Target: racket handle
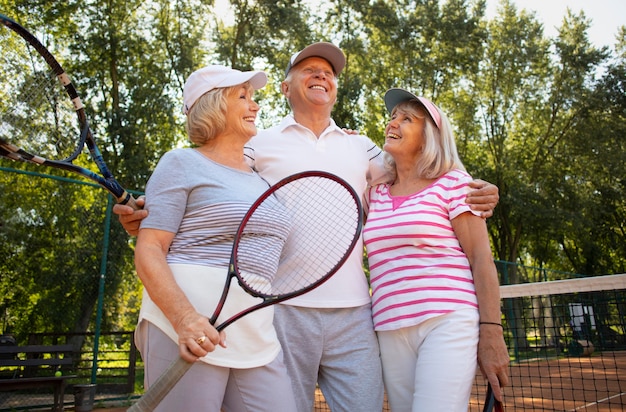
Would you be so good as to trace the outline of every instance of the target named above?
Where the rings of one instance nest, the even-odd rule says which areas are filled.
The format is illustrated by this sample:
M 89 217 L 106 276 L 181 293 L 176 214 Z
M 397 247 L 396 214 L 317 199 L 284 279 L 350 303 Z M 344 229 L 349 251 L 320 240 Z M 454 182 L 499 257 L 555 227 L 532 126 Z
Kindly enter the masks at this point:
M 135 210 L 139 210 L 143 208 L 139 206 L 138 206 L 134 197 L 129 193 L 125 191 L 124 192 L 118 199 L 117 197 L 117 203 L 120 204 L 129 206 Z
M 149 388 L 141 397 L 141 398 L 126 411 L 130 412 L 149 412 L 153 411 L 181 378 L 191 367 L 193 363 L 188 362 L 179 357 L 176 361 L 172 362 L 168 368 Z

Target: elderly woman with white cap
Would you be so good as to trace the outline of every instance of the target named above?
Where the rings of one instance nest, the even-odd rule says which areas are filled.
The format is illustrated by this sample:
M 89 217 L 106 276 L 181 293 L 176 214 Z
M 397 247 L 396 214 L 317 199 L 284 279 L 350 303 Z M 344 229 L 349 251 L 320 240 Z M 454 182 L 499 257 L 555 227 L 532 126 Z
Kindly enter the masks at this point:
M 485 220 L 470 208 L 465 199 L 472 179 L 459 159 L 450 123 L 444 113 L 429 100 L 401 89 L 390 89 L 385 96 L 385 104 L 392 116 L 385 130 L 385 157 L 389 171 L 394 177 L 391 182 L 371 187 L 367 193 L 368 215 L 363 234 L 368 254 L 372 292 L 372 315 L 380 346 L 384 381 L 391 410 L 395 412 L 418 411 L 466 411 L 477 364 L 492 385 L 497 399 L 502 399 L 501 386 L 507 385 L 509 357 L 502 333 L 498 278 L 491 251 Z
M 290 381 L 283 363 L 282 351 L 273 326 L 273 311 L 271 307 L 257 311 L 230 325 L 225 332 L 218 333 L 208 320 L 217 305 L 226 277 L 231 248 L 238 225 L 250 206 L 269 185 L 245 163 L 243 151 L 244 144 L 257 133 L 255 122 L 259 107 L 252 97 L 255 90 L 265 86 L 268 78 L 264 72 L 243 72 L 215 64 L 190 74 L 184 87 L 183 96 L 189 140 L 196 146 L 172 150 L 161 158 L 146 187 L 146 208 L 150 213 L 141 223 L 136 245 L 135 258 L 137 273 L 145 287 L 136 335 L 137 344 L 145 364 L 145 386 L 149 387 L 162 374 L 172 361 L 179 357 L 195 363 L 159 405 L 157 411 L 193 410 L 212 411 L 249 411 L 252 404 L 255 411 L 295 411 Z M 258 302 L 233 282 L 222 315 L 235 313 Z

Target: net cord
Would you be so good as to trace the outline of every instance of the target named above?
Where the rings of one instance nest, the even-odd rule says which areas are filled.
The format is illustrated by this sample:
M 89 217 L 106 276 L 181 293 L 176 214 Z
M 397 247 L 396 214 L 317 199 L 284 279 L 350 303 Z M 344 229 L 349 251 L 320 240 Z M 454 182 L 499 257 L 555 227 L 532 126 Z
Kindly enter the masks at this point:
M 560 280 L 511 285 L 506 285 L 500 286 L 500 294 L 502 299 L 529 296 L 543 296 L 548 295 L 598 291 L 605 290 L 617 290 L 626 289 L 626 274 L 615 274 L 573 279 Z

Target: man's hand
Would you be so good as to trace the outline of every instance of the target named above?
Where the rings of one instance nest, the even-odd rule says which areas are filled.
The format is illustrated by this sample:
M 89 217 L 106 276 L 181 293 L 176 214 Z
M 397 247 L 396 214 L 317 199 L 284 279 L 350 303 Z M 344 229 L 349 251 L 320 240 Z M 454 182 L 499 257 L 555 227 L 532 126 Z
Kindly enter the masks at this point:
M 137 236 L 139 229 L 141 220 L 148 216 L 148 211 L 143 209 L 135 210 L 131 207 L 126 205 L 116 204 L 111 211 L 119 216 L 119 221 L 130 236 Z M 142 208 L 145 204 L 145 199 L 143 195 L 136 200 L 136 205 Z
M 466 196 L 466 201 L 472 209 L 481 212 L 481 217 L 486 218 L 493 216 L 493 211 L 498 203 L 499 199 L 499 191 L 498 187 L 488 182 L 479 179 L 475 179 L 469 185 L 473 190 Z

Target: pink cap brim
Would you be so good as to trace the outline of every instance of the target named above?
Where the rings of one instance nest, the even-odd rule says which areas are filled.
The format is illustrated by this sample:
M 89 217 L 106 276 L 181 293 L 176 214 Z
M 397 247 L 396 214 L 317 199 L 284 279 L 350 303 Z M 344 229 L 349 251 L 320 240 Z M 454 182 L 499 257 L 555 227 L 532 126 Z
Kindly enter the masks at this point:
M 400 103 L 413 100 L 416 100 L 422 104 L 439 130 L 441 127 L 441 117 L 437 106 L 429 100 L 423 97 L 418 96 L 403 89 L 397 88 L 391 88 L 385 94 L 384 99 L 387 110 L 391 113 L 396 106 Z

